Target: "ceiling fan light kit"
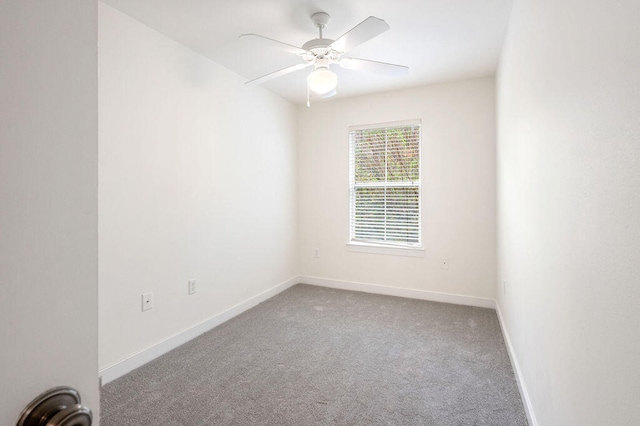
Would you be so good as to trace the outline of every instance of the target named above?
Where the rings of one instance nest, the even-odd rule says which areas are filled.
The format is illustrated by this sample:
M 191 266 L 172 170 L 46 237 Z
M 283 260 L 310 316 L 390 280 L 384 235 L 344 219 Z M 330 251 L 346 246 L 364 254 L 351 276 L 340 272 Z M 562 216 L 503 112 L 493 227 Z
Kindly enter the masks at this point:
M 259 84 L 290 73 L 296 71 L 313 66 L 314 70 L 308 75 L 307 81 L 308 105 L 310 105 L 309 98 L 312 92 L 323 98 L 331 97 L 337 93 L 338 76 L 331 69 L 331 65 L 336 65 L 345 69 L 362 70 L 390 76 L 405 75 L 408 71 L 408 67 L 404 66 L 349 57 L 342 57 L 345 53 L 376 36 L 386 31 L 390 28 L 384 20 L 371 16 L 366 19 L 336 40 L 323 38 L 323 31 L 331 18 L 326 12 L 318 12 L 311 15 L 311 20 L 318 29 L 319 37 L 304 43 L 301 48 L 266 37 L 255 34 L 244 34 L 239 37 L 257 37 L 265 41 L 279 45 L 288 51 L 292 51 L 305 62 L 294 65 L 268 74 L 249 81 L 245 84 Z
M 309 89 L 315 93 L 321 95 L 325 95 L 335 90 L 337 86 L 338 79 L 336 74 L 329 69 L 328 63 L 328 59 L 317 59 L 315 70 L 308 76 L 308 81 Z

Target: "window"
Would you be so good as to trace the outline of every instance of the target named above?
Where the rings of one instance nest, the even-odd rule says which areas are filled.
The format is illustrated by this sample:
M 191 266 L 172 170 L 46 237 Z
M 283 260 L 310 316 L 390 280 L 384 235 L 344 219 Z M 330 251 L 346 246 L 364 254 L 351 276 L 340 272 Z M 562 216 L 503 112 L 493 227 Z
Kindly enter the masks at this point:
M 420 182 L 420 146 L 421 134 L 419 121 L 363 127 L 353 127 L 349 129 L 350 162 L 350 243 L 415 248 L 421 247 Z

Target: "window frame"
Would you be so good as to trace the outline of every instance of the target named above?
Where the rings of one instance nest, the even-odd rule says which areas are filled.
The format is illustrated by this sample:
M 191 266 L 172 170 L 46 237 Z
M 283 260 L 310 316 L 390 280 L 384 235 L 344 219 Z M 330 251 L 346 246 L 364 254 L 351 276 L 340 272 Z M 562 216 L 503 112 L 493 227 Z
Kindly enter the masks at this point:
M 347 251 L 354 252 L 419 257 L 424 257 L 422 234 L 423 229 L 422 204 L 422 124 L 420 119 L 351 126 L 347 130 L 348 148 L 348 201 L 349 205 L 348 224 L 348 234 Z M 418 181 L 416 186 L 418 190 L 418 244 L 405 244 L 401 243 L 354 240 L 354 211 L 356 201 L 354 191 L 357 184 L 355 180 L 355 148 L 352 141 L 352 132 L 367 130 L 380 130 L 403 127 L 418 127 Z M 385 180 L 383 186 L 394 186 L 394 182 Z

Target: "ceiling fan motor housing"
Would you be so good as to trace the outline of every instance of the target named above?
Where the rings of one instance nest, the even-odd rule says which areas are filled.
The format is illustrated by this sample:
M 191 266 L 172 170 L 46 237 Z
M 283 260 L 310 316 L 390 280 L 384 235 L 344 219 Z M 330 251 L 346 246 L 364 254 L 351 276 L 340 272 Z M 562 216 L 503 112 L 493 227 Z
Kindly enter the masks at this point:
M 309 51 L 313 53 L 316 57 L 320 57 L 328 55 L 331 50 L 331 44 L 335 41 L 331 39 L 322 38 L 318 38 L 309 41 L 305 43 L 302 47 L 303 50 Z

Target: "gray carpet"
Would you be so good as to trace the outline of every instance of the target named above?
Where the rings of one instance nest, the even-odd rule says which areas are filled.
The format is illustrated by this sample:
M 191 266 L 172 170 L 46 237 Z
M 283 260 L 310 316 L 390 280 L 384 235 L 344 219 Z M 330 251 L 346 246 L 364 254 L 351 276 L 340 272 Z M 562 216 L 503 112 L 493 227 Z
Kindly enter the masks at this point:
M 101 392 L 101 425 L 108 426 L 159 425 L 460 425 L 527 425 L 527 420 L 494 310 L 330 289 L 304 285 L 297 285 L 125 376 L 104 386 Z

